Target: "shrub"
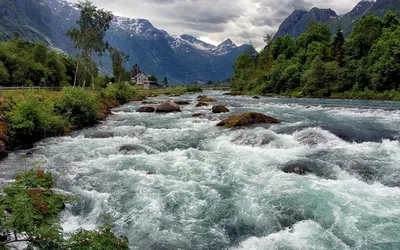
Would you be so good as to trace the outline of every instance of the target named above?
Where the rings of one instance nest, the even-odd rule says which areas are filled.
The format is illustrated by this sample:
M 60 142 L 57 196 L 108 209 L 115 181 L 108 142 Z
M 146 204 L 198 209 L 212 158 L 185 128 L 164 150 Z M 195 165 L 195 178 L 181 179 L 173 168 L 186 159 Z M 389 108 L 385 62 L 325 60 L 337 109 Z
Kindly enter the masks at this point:
M 97 109 L 99 105 L 97 99 L 82 88 L 77 88 L 67 87 L 62 90 L 60 99 L 57 105 L 59 112 L 66 116 L 71 123 L 77 128 L 81 128 L 92 125 L 96 123 L 98 119 L 97 114 Z
M 2 234 L 0 234 L 0 249 L 15 249 L 12 245 L 17 242 L 26 242 L 28 249 L 50 249 L 99 250 L 118 249 L 125 250 L 129 249 L 127 238 L 120 238 L 115 236 L 112 232 L 110 226 L 102 226 L 98 230 L 90 231 L 79 229 L 75 234 L 67 235 L 63 233 L 60 223 L 60 215 L 64 208 L 66 203 L 74 199 L 54 191 L 56 187 L 53 175 L 40 169 L 33 169 L 22 173 L 17 176 L 15 181 L 9 183 L 4 186 L 0 198 L 0 227 Z M 12 233 L 16 237 L 11 237 Z
M 108 86 L 105 92 L 105 98 L 108 100 L 117 100 L 119 104 L 124 104 L 130 102 L 135 95 L 136 95 L 136 91 L 135 90 L 131 85 L 124 83 L 115 83 Z
M 14 108 L 6 113 L 5 118 L 8 124 L 9 132 L 12 142 L 27 143 L 34 142 L 49 136 L 64 134 L 67 127 L 69 127 L 68 123 L 65 119 L 54 112 L 54 103 L 50 100 L 46 100 L 42 101 L 30 94 L 27 99 L 19 101 Z

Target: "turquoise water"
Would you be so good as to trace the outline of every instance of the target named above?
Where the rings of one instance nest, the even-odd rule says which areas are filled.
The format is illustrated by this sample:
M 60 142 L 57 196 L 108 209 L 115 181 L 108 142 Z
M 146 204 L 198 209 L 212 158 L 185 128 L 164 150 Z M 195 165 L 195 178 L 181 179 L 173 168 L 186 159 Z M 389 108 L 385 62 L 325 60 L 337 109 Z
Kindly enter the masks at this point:
M 110 217 L 114 232 L 129 237 L 131 249 L 400 249 L 400 102 L 375 101 L 260 98 L 223 96 L 221 92 L 206 92 L 208 96 L 216 98 L 234 113 L 249 111 L 261 112 L 283 120 L 282 124 L 237 130 L 224 129 L 214 125 L 230 114 L 211 114 L 210 107 L 194 108 L 197 94 L 171 98 L 163 96 L 151 100 L 158 101 L 169 99 L 192 101 L 190 106 L 182 106 L 183 112 L 178 114 L 143 114 L 134 112 L 141 103 L 131 103 L 114 110 L 114 115 L 94 128 L 79 131 L 67 137 L 51 138 L 38 143 L 33 150 L 14 152 L 2 165 L 2 177 L 11 180 L 17 169 L 39 160 L 45 163 L 43 168 L 56 172 L 61 169 L 68 173 L 58 178 L 60 188 L 78 197 L 79 201 L 69 205 L 62 218 L 64 230 L 71 232 L 80 227 L 91 229 L 103 223 L 105 217 Z M 306 165 L 313 169 L 313 174 L 302 176 L 281 172 L 282 167 L 296 163 Z M 191 118 L 192 113 L 205 113 L 203 118 Z M 134 150 L 119 152 L 120 147 L 127 145 Z

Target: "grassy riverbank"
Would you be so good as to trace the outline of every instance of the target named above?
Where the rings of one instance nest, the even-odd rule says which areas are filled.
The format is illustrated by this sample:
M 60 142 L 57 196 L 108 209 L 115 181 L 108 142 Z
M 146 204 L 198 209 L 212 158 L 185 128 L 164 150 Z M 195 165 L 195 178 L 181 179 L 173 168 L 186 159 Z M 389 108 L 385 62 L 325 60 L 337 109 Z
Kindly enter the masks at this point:
M 4 152 L 0 155 L 6 156 L 5 149 L 10 150 L 21 148 L 29 148 L 34 143 L 46 137 L 66 135 L 72 130 L 79 129 L 97 124 L 100 120 L 104 119 L 111 114 L 111 109 L 120 105 L 133 101 L 141 101 L 151 96 L 157 96 L 162 94 L 169 95 L 181 95 L 188 92 L 192 92 L 201 91 L 196 87 L 181 87 L 151 90 L 147 90 L 139 89 L 127 84 L 120 83 L 110 85 L 104 89 L 91 90 L 80 88 L 65 88 L 61 91 L 37 90 L 23 90 L 3 91 L 0 95 L 0 151 Z

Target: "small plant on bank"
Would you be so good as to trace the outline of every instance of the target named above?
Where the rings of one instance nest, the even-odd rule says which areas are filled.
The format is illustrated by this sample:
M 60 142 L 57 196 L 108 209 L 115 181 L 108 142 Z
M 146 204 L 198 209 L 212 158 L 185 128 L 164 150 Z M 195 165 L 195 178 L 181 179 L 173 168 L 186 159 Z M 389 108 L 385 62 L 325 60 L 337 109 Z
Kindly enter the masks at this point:
M 105 91 L 105 98 L 108 100 L 117 100 L 119 104 L 124 104 L 130 102 L 136 94 L 137 94 L 135 89 L 130 85 L 125 83 L 117 83 L 109 85 Z

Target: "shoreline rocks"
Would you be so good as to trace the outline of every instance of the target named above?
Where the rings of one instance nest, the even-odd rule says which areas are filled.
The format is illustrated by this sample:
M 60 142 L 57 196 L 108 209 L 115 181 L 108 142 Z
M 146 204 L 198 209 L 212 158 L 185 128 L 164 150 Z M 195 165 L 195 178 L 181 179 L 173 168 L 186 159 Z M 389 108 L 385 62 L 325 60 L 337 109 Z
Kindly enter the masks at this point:
M 277 119 L 260 113 L 251 112 L 250 112 L 238 115 L 234 115 L 218 123 L 217 126 L 223 126 L 226 128 L 249 126 L 256 124 L 276 124 L 281 122 Z

